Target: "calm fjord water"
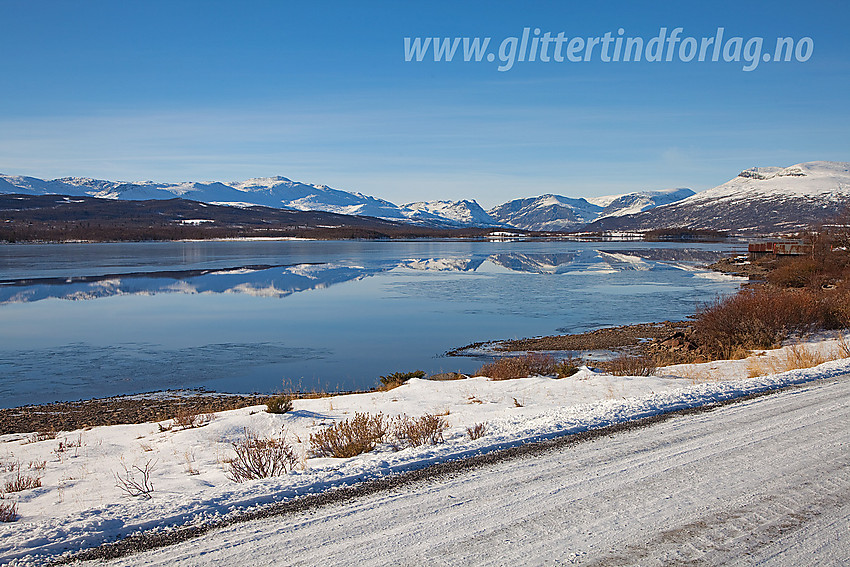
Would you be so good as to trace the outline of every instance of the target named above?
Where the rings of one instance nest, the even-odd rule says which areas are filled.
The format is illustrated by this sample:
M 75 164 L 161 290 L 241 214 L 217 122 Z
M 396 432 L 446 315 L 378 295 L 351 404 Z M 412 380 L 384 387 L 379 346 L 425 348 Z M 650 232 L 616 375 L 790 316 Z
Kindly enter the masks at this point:
M 442 356 L 447 350 L 473 342 L 588 330 L 602 326 L 685 318 L 701 302 L 737 289 L 739 282 L 698 268 L 737 247 L 729 244 L 651 244 L 640 242 L 517 241 L 513 242 L 434 241 L 396 242 L 240 241 L 31 245 L 2 245 L 0 251 L 0 403 L 3 407 L 174 388 L 202 388 L 232 392 L 272 392 L 286 387 L 355 390 L 373 386 L 380 374 L 417 369 L 433 372 L 476 369 L 483 360 Z

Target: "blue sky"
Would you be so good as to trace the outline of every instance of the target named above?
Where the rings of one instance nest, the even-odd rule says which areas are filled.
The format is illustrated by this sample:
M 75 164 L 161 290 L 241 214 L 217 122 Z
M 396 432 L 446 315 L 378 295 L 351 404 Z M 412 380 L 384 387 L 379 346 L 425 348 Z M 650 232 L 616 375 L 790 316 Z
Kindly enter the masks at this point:
M 0 38 L 0 172 L 50 178 L 73 175 L 122 180 L 231 180 L 274 175 L 370 194 L 400 203 L 416 200 L 474 198 L 487 208 L 510 199 L 547 193 L 587 196 L 684 186 L 700 190 L 722 183 L 747 167 L 824 160 L 850 161 L 850 33 L 850 7 L 844 2 L 489 2 L 156 2 L 0 0 L 4 31 Z M 521 36 L 524 26 L 574 37 L 595 37 L 624 28 L 625 36 L 654 37 L 663 28 L 683 27 L 683 36 L 706 37 L 725 27 L 725 36 L 764 37 L 765 52 L 772 52 L 776 36 L 811 37 L 815 49 L 807 62 L 765 62 L 746 73 L 741 62 L 525 62 L 504 73 L 496 70 L 498 62 L 404 62 L 404 37 L 491 37 L 495 48 L 504 37 Z

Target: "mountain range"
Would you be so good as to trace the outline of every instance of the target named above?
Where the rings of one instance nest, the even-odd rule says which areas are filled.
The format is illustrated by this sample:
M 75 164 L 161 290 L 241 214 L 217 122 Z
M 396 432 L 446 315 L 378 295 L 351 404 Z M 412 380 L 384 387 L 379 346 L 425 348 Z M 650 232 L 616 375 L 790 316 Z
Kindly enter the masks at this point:
M 749 234 L 792 233 L 832 220 L 844 212 L 850 204 L 850 162 L 816 161 L 798 164 L 788 167 L 761 167 L 744 170 L 728 182 L 684 199 L 635 214 L 597 219 L 582 229 L 586 231 L 644 231 L 653 229 L 685 227 L 694 230 L 713 230 Z
M 700 193 L 684 188 L 644 191 L 594 198 L 574 198 L 551 194 L 513 200 L 486 211 L 474 200 L 416 202 L 400 205 L 379 198 L 320 185 L 297 182 L 281 176 L 249 179 L 235 182 L 185 182 L 181 183 L 123 182 L 74 177 L 44 180 L 33 177 L 0 175 L 0 194 L 48 195 L 52 194 L 120 200 L 158 200 L 179 198 L 211 204 L 245 208 L 258 206 L 297 211 L 321 211 L 338 214 L 364 216 L 431 227 L 498 227 L 542 231 L 583 231 L 594 232 L 641 231 L 663 228 L 711 229 L 738 232 L 768 232 L 793 231 L 826 220 L 850 202 L 850 164 L 842 162 L 807 162 L 788 167 L 762 167 L 745 170 L 729 182 Z

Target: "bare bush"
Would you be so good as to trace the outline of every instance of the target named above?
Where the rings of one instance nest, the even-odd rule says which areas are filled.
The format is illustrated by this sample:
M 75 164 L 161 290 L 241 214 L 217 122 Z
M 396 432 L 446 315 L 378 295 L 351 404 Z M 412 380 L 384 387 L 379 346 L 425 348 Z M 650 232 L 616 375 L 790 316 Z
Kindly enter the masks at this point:
M 503 380 L 521 378 L 537 375 L 551 375 L 557 372 L 558 365 L 553 356 L 546 354 L 530 353 L 525 355 L 504 357 L 483 365 L 474 375 L 481 376 L 486 376 L 493 380 Z
M 13 502 L 4 502 L 0 501 L 0 522 L 10 523 L 15 521 L 18 519 L 17 508 L 17 503 Z
M 448 422 L 440 416 L 429 414 L 416 418 L 411 418 L 407 416 L 402 416 L 396 419 L 394 425 L 394 434 L 399 443 L 403 447 L 414 447 L 428 444 L 435 445 L 444 442 L 443 434 L 449 427 Z
M 599 367 L 613 375 L 626 376 L 651 376 L 658 369 L 653 358 L 645 356 L 622 354 L 610 360 L 600 362 Z
M 823 307 L 815 293 L 803 290 L 772 289 L 761 286 L 754 289 L 748 289 L 731 296 L 715 300 L 697 311 L 693 327 L 696 340 L 708 354 L 716 358 L 731 358 L 742 350 L 770 348 L 793 334 L 804 333 L 823 326 L 825 316 Z
M 235 453 L 235 457 L 227 461 L 228 469 L 226 473 L 231 480 L 239 483 L 250 480 L 280 476 L 294 469 L 299 461 L 298 456 L 290 445 L 286 442 L 284 437 L 259 438 L 256 433 L 246 429 L 243 438 L 232 444 Z
M 215 416 L 214 413 L 198 413 L 188 408 L 182 408 L 177 411 L 177 413 L 173 419 L 173 425 L 185 429 L 200 427 L 207 424 L 213 420 Z
M 292 411 L 293 407 L 293 396 L 287 393 L 283 393 L 269 399 L 266 403 L 267 413 L 276 414 L 283 414 Z
M 128 467 L 122 463 L 124 473 L 113 473 L 118 488 L 131 497 L 138 497 L 146 499 L 152 499 L 151 495 L 154 490 L 154 486 L 150 477 L 155 468 L 156 462 L 152 460 L 148 460 L 142 468 L 137 465 Z
M 5 482 L 4 489 L 5 493 L 19 492 L 25 490 L 36 488 L 42 486 L 41 477 L 21 473 L 19 469 L 14 478 Z
M 338 422 L 310 436 L 311 456 L 345 458 L 355 456 L 373 450 L 377 444 L 385 441 L 389 427 L 389 423 L 383 414 L 370 414 L 357 412 L 353 418 Z
M 482 422 L 466 428 L 466 433 L 470 440 L 476 440 L 482 437 L 486 434 L 487 428 L 487 424 Z

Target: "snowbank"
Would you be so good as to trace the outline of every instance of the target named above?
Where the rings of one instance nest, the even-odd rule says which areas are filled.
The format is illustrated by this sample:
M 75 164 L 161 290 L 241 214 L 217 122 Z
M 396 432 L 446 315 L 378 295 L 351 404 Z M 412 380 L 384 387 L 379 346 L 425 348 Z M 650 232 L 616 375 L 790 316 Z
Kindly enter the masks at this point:
M 163 431 L 158 423 L 101 427 L 61 433 L 55 438 L 33 442 L 31 435 L 0 435 L 0 482 L 21 474 L 41 477 L 42 487 L 5 495 L 3 502 L 16 501 L 21 518 L 16 522 L 0 524 L 0 563 L 35 564 L 63 552 L 95 546 L 140 530 L 203 522 L 242 512 L 249 508 L 346 485 L 381 476 L 528 442 L 567 434 L 790 385 L 841 375 L 850 372 L 850 359 L 840 359 L 811 369 L 747 379 L 749 361 L 722 361 L 700 365 L 680 365 L 662 369 L 653 377 L 617 377 L 584 368 L 571 378 L 536 377 L 496 382 L 482 377 L 442 382 L 414 379 L 394 390 L 296 401 L 292 413 L 271 415 L 261 406 L 218 413 L 207 425 L 191 429 Z M 450 425 L 444 444 L 394 451 L 389 445 L 351 459 L 307 458 L 309 436 L 328 424 L 353 416 L 355 412 L 418 416 L 428 413 L 444 415 Z M 237 484 L 226 478 L 224 461 L 233 454 L 230 443 L 241 438 L 246 427 L 262 436 L 286 436 L 302 457 L 300 467 L 285 476 Z M 151 481 L 155 489 L 150 500 L 129 497 L 117 486 L 116 478 L 135 465 L 142 468 L 149 463 L 153 466 Z M 470 442 L 465 428 L 486 422 L 486 435 Z M 808 346 L 834 351 L 835 341 L 822 337 Z M 780 356 L 775 350 L 760 356 Z

